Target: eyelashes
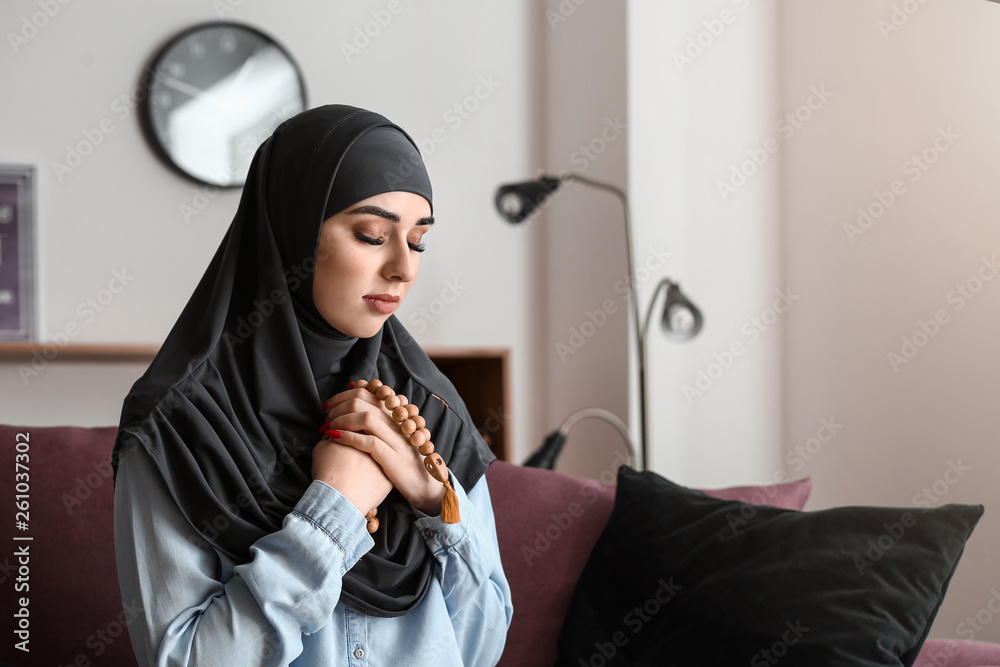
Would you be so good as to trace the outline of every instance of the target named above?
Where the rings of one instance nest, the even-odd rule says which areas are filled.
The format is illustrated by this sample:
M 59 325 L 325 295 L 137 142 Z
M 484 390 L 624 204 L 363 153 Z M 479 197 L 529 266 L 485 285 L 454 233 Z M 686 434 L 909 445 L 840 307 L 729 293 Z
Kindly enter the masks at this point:
M 369 237 L 359 232 L 354 234 L 357 239 L 365 243 L 376 246 L 380 246 L 384 243 L 384 239 Z M 408 242 L 408 245 L 411 250 L 418 252 L 422 252 L 426 249 L 425 244 L 414 244 Z

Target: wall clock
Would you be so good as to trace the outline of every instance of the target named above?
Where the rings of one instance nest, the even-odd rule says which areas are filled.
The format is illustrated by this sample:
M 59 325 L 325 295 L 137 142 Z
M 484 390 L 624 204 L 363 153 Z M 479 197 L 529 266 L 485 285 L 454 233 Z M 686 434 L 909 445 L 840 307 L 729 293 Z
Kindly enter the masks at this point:
M 243 185 L 256 149 L 281 122 L 305 109 L 306 95 L 301 72 L 289 53 L 274 40 L 257 29 L 231 22 L 213 22 L 194 26 L 178 34 L 156 53 L 144 73 L 142 85 L 148 89 L 141 115 L 144 132 L 156 153 L 171 167 L 183 175 L 198 182 L 223 187 L 238 187 Z

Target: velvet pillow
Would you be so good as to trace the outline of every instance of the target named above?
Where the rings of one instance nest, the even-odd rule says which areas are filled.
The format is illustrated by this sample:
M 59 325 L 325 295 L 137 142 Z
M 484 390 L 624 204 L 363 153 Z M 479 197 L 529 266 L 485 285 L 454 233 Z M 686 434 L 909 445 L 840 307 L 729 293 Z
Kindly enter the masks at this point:
M 982 505 L 949 505 L 929 509 L 850 507 L 804 512 L 721 499 L 675 484 L 654 473 L 620 468 L 614 509 L 578 581 L 559 639 L 559 665 L 574 667 L 624 665 L 691 666 L 721 665 L 839 667 L 910 666 L 917 657 L 967 540 L 983 512 Z

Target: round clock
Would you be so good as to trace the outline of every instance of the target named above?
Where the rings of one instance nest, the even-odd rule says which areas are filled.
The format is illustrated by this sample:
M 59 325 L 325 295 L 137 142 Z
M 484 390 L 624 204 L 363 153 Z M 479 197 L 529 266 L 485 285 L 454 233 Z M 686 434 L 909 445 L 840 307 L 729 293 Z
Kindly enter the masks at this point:
M 168 165 L 183 175 L 198 182 L 223 187 L 238 187 L 244 184 L 254 152 L 281 122 L 305 109 L 306 95 L 300 70 L 287 51 L 259 30 L 231 22 L 213 22 L 195 26 L 176 35 L 154 56 L 142 79 L 147 91 L 141 114 L 144 131 L 153 148 Z

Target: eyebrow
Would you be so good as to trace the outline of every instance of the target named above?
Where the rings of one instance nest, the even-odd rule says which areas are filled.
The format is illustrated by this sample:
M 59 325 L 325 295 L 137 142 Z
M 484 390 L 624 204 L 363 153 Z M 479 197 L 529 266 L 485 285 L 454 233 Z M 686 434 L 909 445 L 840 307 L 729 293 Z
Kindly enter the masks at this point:
M 389 220 L 395 223 L 399 223 L 401 219 L 399 215 L 393 212 L 374 205 L 364 205 L 347 212 L 353 215 L 375 215 Z M 417 221 L 416 225 L 433 225 L 435 221 L 432 215 L 422 218 Z

